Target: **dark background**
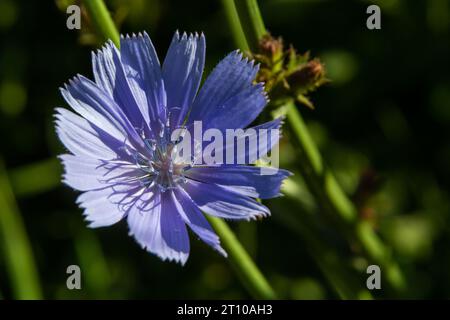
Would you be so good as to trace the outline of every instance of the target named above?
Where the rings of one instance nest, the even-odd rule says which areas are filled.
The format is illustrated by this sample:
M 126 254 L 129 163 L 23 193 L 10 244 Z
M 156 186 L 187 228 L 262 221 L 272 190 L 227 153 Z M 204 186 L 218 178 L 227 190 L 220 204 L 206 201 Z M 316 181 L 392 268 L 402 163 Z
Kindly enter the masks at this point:
M 267 27 L 273 35 L 281 36 L 301 52 L 309 51 L 322 59 L 332 82 L 311 95 L 317 110 L 302 109 L 314 139 L 346 192 L 353 196 L 362 177 L 377 177 L 359 206 L 361 214 L 368 216 L 384 241 L 389 245 L 407 276 L 408 288 L 401 298 L 450 298 L 450 240 L 448 191 L 450 172 L 450 94 L 449 61 L 450 2 L 446 0 L 412 1 L 338 1 L 260 0 L 260 7 Z M 225 259 L 193 237 L 190 259 L 185 266 L 164 262 L 144 251 L 130 237 L 125 223 L 102 229 L 88 229 L 75 202 L 77 193 L 59 184 L 60 168 L 55 156 L 64 151 L 55 134 L 53 120 L 54 107 L 66 106 L 57 89 L 77 73 L 91 77 L 90 52 L 99 42 L 84 19 L 82 32 L 67 30 L 65 8 L 70 1 L 26 1 L 0 0 L 0 155 L 3 196 L 7 195 L 10 186 L 15 195 L 8 206 L 0 200 L 0 220 L 7 212 L 22 219 L 32 248 L 44 298 L 245 298 L 249 297 Z M 321 299 L 338 297 L 308 252 L 308 243 L 283 223 L 283 213 L 297 213 L 302 209 L 287 198 L 266 202 L 271 207 L 273 217 L 254 223 L 232 223 L 233 228 L 274 287 L 283 297 L 295 299 L 314 298 Z M 220 1 L 117 1 L 106 1 L 123 33 L 147 30 L 162 61 L 175 30 L 205 33 L 207 41 L 207 72 L 235 46 Z M 333 227 L 324 223 L 323 230 L 328 246 L 342 257 L 342 264 L 350 266 L 365 288 L 365 259 L 356 252 L 349 252 Z M 0 229 L 0 297 L 17 298 L 6 247 L 17 241 Z M 66 287 L 66 267 L 72 264 L 81 265 L 83 290 L 70 292 Z M 383 29 L 371 31 L 366 28 L 366 7 L 373 2 L 381 6 Z M 281 144 L 282 166 L 296 171 L 296 161 L 288 140 Z M 307 190 L 302 190 L 298 197 L 308 199 Z M 382 290 L 374 294 L 381 298 L 389 296 Z

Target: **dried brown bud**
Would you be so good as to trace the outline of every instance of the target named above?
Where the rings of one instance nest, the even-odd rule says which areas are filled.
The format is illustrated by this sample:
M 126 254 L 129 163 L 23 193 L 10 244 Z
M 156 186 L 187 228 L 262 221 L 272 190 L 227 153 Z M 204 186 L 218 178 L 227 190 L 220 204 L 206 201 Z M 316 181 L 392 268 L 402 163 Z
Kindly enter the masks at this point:
M 259 50 L 261 54 L 266 56 L 273 61 L 278 59 L 282 57 L 283 51 L 283 41 L 281 37 L 275 38 L 270 35 L 270 34 L 266 34 L 260 41 L 260 50 Z
M 321 80 L 324 79 L 325 74 L 325 70 L 323 65 L 318 59 L 314 59 L 301 66 L 288 77 L 288 81 L 291 86 L 295 88 L 304 89 L 308 91 L 313 87 L 320 84 Z

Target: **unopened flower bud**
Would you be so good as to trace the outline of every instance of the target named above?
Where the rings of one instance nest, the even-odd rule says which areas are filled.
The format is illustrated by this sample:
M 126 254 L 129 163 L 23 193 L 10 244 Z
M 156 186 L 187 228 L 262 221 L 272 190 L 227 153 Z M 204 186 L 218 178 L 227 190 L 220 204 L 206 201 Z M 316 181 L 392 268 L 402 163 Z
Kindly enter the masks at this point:
M 270 35 L 271 34 L 266 34 L 260 41 L 260 53 L 268 58 L 273 61 L 276 61 L 283 56 L 283 41 L 281 37 L 275 38 Z
M 294 88 L 299 89 L 303 89 L 308 91 L 316 86 L 320 85 L 325 75 L 325 70 L 323 65 L 318 59 L 314 59 L 301 66 L 288 77 L 288 81 L 290 85 Z

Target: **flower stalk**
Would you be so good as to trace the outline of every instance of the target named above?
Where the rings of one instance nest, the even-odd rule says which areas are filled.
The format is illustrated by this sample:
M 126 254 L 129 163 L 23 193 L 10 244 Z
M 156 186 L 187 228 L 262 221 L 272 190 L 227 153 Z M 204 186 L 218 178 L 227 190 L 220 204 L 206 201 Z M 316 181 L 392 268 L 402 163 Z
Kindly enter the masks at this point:
M 348 198 L 339 185 L 330 169 L 326 167 L 318 150 L 292 98 L 282 102 L 282 107 L 287 119 L 288 129 L 293 137 L 298 155 L 299 167 L 308 187 L 323 211 L 336 223 L 349 241 L 355 242 L 362 248 L 370 263 L 378 264 L 385 272 L 387 282 L 391 288 L 397 291 L 405 290 L 405 282 L 402 272 L 392 257 L 389 250 L 369 225 L 358 218 L 357 211 L 354 205 Z M 261 40 L 267 33 L 256 0 L 234 0 L 243 31 L 252 52 L 258 52 Z
M 83 3 L 94 26 L 98 34 L 98 35 L 102 37 L 104 41 L 111 39 L 118 48 L 120 45 L 120 36 L 118 31 L 113 21 L 103 0 L 84 0 Z
M 240 0 L 238 1 L 234 1 L 243 31 L 248 44 L 251 50 L 253 50 L 258 47 L 260 41 L 267 33 L 258 5 L 256 0 Z M 245 50 L 244 47 L 240 49 Z
M 207 216 L 209 221 L 220 237 L 222 245 L 229 255 L 230 262 L 238 275 L 240 279 L 255 299 L 276 299 L 276 296 L 273 290 L 263 275 L 227 224 L 226 222 L 219 218 Z
M 242 27 L 240 23 L 239 17 L 233 0 L 221 0 L 227 20 L 230 21 L 230 26 L 234 41 L 236 46 L 245 52 L 249 51 L 249 48 L 246 37 L 242 31 Z
M 230 262 L 236 271 L 242 282 L 254 298 L 263 299 L 276 299 L 275 293 L 256 265 L 240 243 L 226 223 L 221 219 L 208 216 L 208 219 L 222 241 L 224 249 L 228 252 Z M 87 9 L 90 18 L 96 27 L 98 32 L 103 38 L 112 40 L 118 48 L 120 41 L 119 33 L 114 24 L 103 1 L 101 0 L 85 0 L 84 3 Z

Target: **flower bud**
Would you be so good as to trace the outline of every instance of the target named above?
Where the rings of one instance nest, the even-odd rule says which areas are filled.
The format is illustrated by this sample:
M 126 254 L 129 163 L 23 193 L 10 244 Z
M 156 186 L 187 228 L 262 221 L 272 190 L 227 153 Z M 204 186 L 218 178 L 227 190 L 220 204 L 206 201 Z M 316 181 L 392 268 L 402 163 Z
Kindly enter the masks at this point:
M 260 41 L 259 48 L 260 54 L 264 55 L 272 61 L 276 61 L 280 59 L 282 57 L 283 53 L 283 41 L 281 37 L 275 38 L 270 35 L 270 34 L 266 34 Z
M 304 92 L 309 91 L 313 89 L 324 81 L 325 74 L 325 70 L 324 66 L 318 59 L 314 59 L 302 65 L 293 72 L 288 76 L 288 81 L 291 87 L 296 91 L 300 90 Z

